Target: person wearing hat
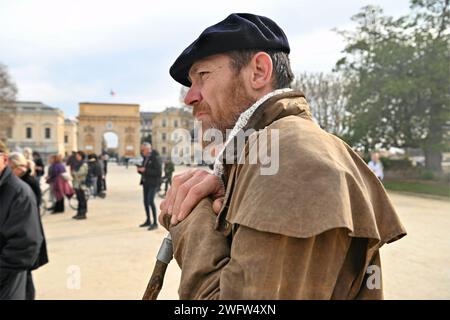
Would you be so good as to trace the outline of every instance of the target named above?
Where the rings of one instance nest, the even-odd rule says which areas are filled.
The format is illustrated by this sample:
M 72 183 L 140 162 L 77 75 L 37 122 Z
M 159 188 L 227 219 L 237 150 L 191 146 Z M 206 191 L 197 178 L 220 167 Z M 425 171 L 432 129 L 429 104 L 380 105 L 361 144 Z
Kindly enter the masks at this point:
M 254 129 L 253 138 L 270 141 L 265 152 L 279 155 L 269 159 L 274 170 L 266 172 L 267 163 L 241 160 L 252 151 L 251 138 L 246 139 L 243 150 L 235 150 L 233 161 L 222 161 L 220 152 L 214 164 L 214 175 L 202 170 L 191 170 L 175 177 L 166 198 L 161 204 L 160 222 L 170 231 L 173 243 L 174 257 L 182 270 L 179 291 L 180 299 L 381 299 L 383 295 L 379 249 L 385 244 L 398 240 L 406 233 L 381 183 L 362 160 L 345 142 L 321 129 L 313 120 L 303 93 L 289 88 L 293 78 L 289 58 L 290 49 L 287 37 L 281 28 L 269 18 L 252 14 L 231 14 L 224 20 L 204 30 L 200 36 L 182 52 L 170 69 L 170 74 L 176 81 L 189 88 L 184 102 L 193 108 L 193 116 L 202 122 L 203 129 L 215 128 L 225 133 L 232 128 L 227 140 L 232 141 L 236 132 Z
M 9 165 L 9 152 L 5 144 L 0 140 L 0 300 L 19 300 L 32 299 L 34 288 L 30 287 L 29 270 L 34 269 L 38 261 L 43 239 L 42 230 L 39 221 L 38 207 L 36 202 L 36 198 L 31 189 L 28 185 L 15 175 Z

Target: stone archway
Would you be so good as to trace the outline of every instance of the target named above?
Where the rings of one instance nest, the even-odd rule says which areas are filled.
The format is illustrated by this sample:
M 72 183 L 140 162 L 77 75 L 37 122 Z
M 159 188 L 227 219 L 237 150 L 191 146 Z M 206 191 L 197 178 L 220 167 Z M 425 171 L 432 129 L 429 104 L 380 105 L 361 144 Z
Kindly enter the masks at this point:
M 113 131 L 105 131 L 102 136 L 102 152 L 105 152 L 109 154 L 113 153 L 116 154 L 118 153 L 118 150 L 120 138 L 117 132 Z
M 140 120 L 139 105 L 135 104 L 119 104 L 97 103 L 79 103 L 79 119 L 78 141 L 80 141 L 79 149 L 89 153 L 94 153 L 98 154 L 102 153 L 105 145 L 104 140 L 105 133 L 111 132 L 117 135 L 118 139 L 117 153 L 120 157 L 124 156 L 133 157 L 138 156 L 139 152 L 139 146 Z

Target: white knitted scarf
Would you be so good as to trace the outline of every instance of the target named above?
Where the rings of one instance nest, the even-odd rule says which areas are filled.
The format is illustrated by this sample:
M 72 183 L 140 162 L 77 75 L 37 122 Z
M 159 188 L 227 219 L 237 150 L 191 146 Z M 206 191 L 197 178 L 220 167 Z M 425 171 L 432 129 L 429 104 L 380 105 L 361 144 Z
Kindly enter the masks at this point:
M 254 103 L 251 107 L 244 111 L 239 117 L 236 123 L 226 141 L 215 160 L 214 167 L 213 171 L 215 175 L 220 177 L 224 172 L 224 166 L 221 160 L 224 152 L 228 145 L 236 136 L 247 124 L 250 119 L 256 110 L 266 101 L 274 96 L 288 92 L 293 91 L 293 89 L 289 88 L 284 88 L 275 90 L 267 94 Z

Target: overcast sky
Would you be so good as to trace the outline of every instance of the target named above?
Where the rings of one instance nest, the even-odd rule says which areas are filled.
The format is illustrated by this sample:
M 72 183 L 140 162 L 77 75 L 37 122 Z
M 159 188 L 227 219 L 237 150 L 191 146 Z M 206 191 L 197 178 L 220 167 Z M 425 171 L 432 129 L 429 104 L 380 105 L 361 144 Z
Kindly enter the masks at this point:
M 141 111 L 160 111 L 169 106 L 178 105 L 180 86 L 168 75 L 169 68 L 178 55 L 207 27 L 220 21 L 233 12 L 248 12 L 268 16 L 277 22 L 288 36 L 291 48 L 291 62 L 295 73 L 306 71 L 330 71 L 340 56 L 344 45 L 340 36 L 330 29 L 336 28 L 347 29 L 352 27 L 350 17 L 366 4 L 380 5 L 388 14 L 396 17 L 407 13 L 409 9 L 409 0 L 310 0 L 270 1 L 224 0 L 218 1 L 120 0 L 79 0 L 75 1 L 63 0 L 0 0 L 0 62 L 6 65 L 19 90 L 18 100 L 38 101 L 63 110 L 66 117 L 74 118 L 78 113 L 78 102 L 108 102 L 137 103 L 141 105 Z M 109 95 L 111 90 L 115 92 L 114 96 Z

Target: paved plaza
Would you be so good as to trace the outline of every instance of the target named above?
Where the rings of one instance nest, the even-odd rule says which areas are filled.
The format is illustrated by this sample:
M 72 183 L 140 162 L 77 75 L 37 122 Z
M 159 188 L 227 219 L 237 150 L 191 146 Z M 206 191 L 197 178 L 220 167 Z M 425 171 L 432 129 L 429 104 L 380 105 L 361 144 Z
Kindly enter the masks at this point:
M 155 262 L 155 258 L 162 240 L 167 232 L 161 227 L 153 232 L 137 226 L 146 220 L 142 203 L 142 189 L 139 185 L 139 177 L 134 166 L 127 168 L 110 163 L 107 178 L 108 189 L 106 199 L 91 199 L 88 204 L 88 219 L 79 221 L 70 218 L 76 213 L 67 206 L 64 214 L 42 216 L 46 235 L 50 263 L 33 272 L 38 299 L 141 299 Z M 383 270 L 383 282 L 386 299 L 450 299 L 450 202 L 441 200 L 391 193 L 391 197 L 403 223 L 408 231 L 408 236 L 399 241 L 384 247 L 381 251 Z M 172 261 L 168 268 L 163 288 L 158 299 L 178 299 L 177 293 L 180 271 L 176 262 Z M 156 196 L 157 208 L 162 199 Z M 188 168 L 177 167 L 177 173 Z

